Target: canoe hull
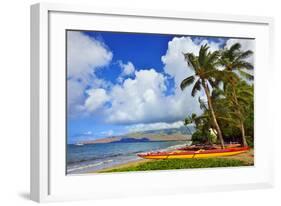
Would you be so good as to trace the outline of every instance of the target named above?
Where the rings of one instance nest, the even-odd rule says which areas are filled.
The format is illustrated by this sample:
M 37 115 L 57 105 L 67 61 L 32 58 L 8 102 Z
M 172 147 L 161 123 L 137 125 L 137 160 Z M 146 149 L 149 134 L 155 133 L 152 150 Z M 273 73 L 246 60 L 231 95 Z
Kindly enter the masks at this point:
M 240 154 L 245 152 L 248 151 L 248 148 L 236 148 L 238 149 L 219 150 L 209 150 L 207 151 L 203 150 L 203 151 L 185 152 L 180 151 L 178 152 L 166 152 L 152 153 L 148 153 L 138 154 L 138 156 L 139 156 L 146 159 L 183 159 L 202 158 L 221 157 L 226 156 L 230 156 Z

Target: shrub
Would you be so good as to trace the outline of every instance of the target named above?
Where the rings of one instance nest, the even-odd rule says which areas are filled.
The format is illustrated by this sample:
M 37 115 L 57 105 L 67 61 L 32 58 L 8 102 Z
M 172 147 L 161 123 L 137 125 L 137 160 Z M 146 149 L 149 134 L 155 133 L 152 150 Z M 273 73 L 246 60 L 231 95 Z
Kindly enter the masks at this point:
M 246 139 L 248 146 L 253 148 L 254 146 L 254 138 L 250 136 L 246 136 Z
M 207 135 L 202 132 L 201 130 L 198 130 L 192 134 L 192 140 L 193 144 L 204 143 L 208 141 Z
M 201 130 L 197 130 L 192 136 L 192 140 L 193 144 L 204 143 L 216 143 L 217 139 L 217 136 L 216 135 L 209 132 L 202 132 Z

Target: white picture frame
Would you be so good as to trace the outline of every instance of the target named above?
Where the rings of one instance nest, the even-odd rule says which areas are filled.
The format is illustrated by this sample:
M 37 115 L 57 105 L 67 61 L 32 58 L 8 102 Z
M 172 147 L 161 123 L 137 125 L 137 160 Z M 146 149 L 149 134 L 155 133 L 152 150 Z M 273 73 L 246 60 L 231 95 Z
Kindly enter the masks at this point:
M 270 108 L 270 99 L 274 96 L 267 89 L 271 83 L 269 78 L 265 80 L 268 85 L 262 88 L 259 82 L 261 76 L 268 77 L 265 71 L 259 68 L 266 66 L 270 71 L 274 72 L 272 64 L 273 32 L 273 19 L 268 17 L 246 16 L 166 11 L 156 11 L 133 9 L 98 8 L 84 5 L 71 5 L 40 3 L 31 6 L 31 199 L 38 202 L 68 200 L 95 199 L 113 197 L 172 194 L 199 191 L 213 191 L 241 189 L 264 188 L 273 186 L 273 153 L 267 142 L 262 145 L 259 137 L 266 133 L 273 142 L 273 136 L 270 123 L 260 121 L 261 118 L 265 118 L 273 112 Z M 93 18 L 100 18 L 102 22 L 108 18 L 112 21 L 119 18 L 124 18 L 123 25 L 96 25 L 100 29 L 119 30 L 123 31 L 127 29 L 131 31 L 140 30 L 145 32 L 145 27 L 133 28 L 131 20 L 145 21 L 154 20 L 146 25 L 150 30 L 155 23 L 171 24 L 171 21 L 175 23 L 173 29 L 180 33 L 180 25 L 190 22 L 199 22 L 216 27 L 216 23 L 226 27 L 236 25 L 232 31 L 215 32 L 210 30 L 206 33 L 198 28 L 197 34 L 214 35 L 238 35 L 257 38 L 258 42 L 257 52 L 263 47 L 263 52 L 258 52 L 257 58 L 263 55 L 264 59 L 258 61 L 255 82 L 256 86 L 255 93 L 255 128 L 257 139 L 255 150 L 255 166 L 248 168 L 201 169 L 189 171 L 166 171 L 146 173 L 103 174 L 94 176 L 87 176 L 65 177 L 64 165 L 60 165 L 60 161 L 64 160 L 65 148 L 62 144 L 66 140 L 62 136 L 64 128 L 64 109 L 65 99 L 59 97 L 59 92 L 65 92 L 65 84 L 59 81 L 64 74 L 63 68 L 56 70 L 54 75 L 53 67 L 63 66 L 64 59 L 60 59 L 66 53 L 60 52 L 66 46 L 61 32 L 66 29 L 96 29 L 91 23 Z M 56 132 L 53 126 L 53 121 L 63 127 Z M 194 179 L 187 182 L 181 181 L 182 177 L 187 179 L 190 175 Z M 262 98 L 258 93 L 267 93 L 268 98 Z M 86 183 L 95 181 L 95 186 L 88 187 Z M 112 187 L 108 188 L 103 186 L 113 182 Z M 54 121 L 53 116 L 54 111 L 58 116 Z M 158 32 L 166 32 L 160 26 Z M 166 182 L 166 186 L 161 184 L 161 180 Z M 55 98 L 57 102 L 55 107 L 53 102 Z M 60 137 L 54 141 L 53 136 Z M 54 51 L 54 45 L 59 46 Z M 141 183 L 147 180 L 146 185 Z M 55 51 L 59 53 L 52 56 Z M 250 29 L 245 31 L 245 26 Z M 55 86 L 57 91 L 53 93 Z M 212 182 L 212 178 L 217 180 Z M 263 151 L 260 150 L 263 145 Z

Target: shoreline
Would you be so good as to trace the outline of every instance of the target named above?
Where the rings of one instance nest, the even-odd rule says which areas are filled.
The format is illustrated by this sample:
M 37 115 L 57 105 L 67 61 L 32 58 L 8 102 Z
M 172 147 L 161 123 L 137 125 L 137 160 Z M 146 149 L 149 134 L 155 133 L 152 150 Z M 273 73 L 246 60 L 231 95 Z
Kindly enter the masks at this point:
M 115 169 L 121 169 L 123 168 L 136 166 L 140 164 L 152 161 L 153 161 L 155 160 L 145 159 L 138 159 L 140 160 L 136 160 L 125 163 L 117 164 L 119 165 L 114 165 L 114 166 L 99 170 L 89 172 L 87 172 L 91 174 L 96 173 L 101 173 L 109 171 Z
M 121 169 L 131 167 L 135 167 L 139 165 L 144 163 L 157 161 L 158 160 L 148 159 L 139 159 L 141 160 L 130 161 L 132 162 L 123 163 L 110 167 L 103 169 L 95 171 L 87 172 L 89 174 L 98 173 L 111 172 L 109 171 L 114 170 Z M 215 157 L 218 159 L 223 159 L 236 160 L 240 160 L 249 165 L 254 165 L 254 150 L 253 148 L 248 151 L 244 153 L 236 155 L 231 156 L 219 157 Z M 209 159 L 207 158 L 197 158 L 200 159 Z
M 94 171 L 86 172 L 91 174 L 94 173 L 99 173 L 109 171 L 115 169 L 120 169 L 126 167 L 136 166 L 140 164 L 152 161 L 156 161 L 155 160 L 149 159 L 145 159 L 141 158 L 143 159 L 134 160 L 124 163 L 119 163 L 121 164 L 114 165 L 110 167 Z M 177 145 L 171 146 L 157 151 L 165 151 L 169 152 L 172 151 L 176 151 L 176 148 L 178 148 L 182 146 L 184 146 L 187 144 L 181 144 Z
M 110 157 L 106 159 L 100 159 L 100 161 L 96 161 L 98 160 L 97 158 L 95 162 L 90 162 L 82 165 L 78 164 L 77 163 L 78 167 L 74 164 L 68 167 L 67 170 L 67 174 L 73 175 L 77 174 L 81 174 L 98 173 L 101 171 L 117 167 L 119 168 L 120 166 L 133 164 L 134 163 L 142 162 L 145 160 L 137 156 L 137 153 L 133 152 L 133 153 L 129 155 L 135 155 L 128 158 L 123 158 L 119 159 L 118 155 L 116 160 L 115 155 L 114 157 Z M 176 149 L 177 148 L 188 145 L 192 142 L 190 141 L 175 141 L 176 144 L 168 144 L 161 147 L 160 145 L 160 148 L 162 149 L 158 149 L 152 148 L 152 150 L 148 148 L 148 150 L 144 150 L 141 152 L 149 152 L 158 150 L 165 151 L 172 151 Z M 173 141 L 159 141 L 160 143 L 163 142 L 175 142 Z M 120 144 L 124 145 L 128 143 L 113 143 L 116 144 Z M 103 144 L 106 145 L 110 145 L 108 144 Z

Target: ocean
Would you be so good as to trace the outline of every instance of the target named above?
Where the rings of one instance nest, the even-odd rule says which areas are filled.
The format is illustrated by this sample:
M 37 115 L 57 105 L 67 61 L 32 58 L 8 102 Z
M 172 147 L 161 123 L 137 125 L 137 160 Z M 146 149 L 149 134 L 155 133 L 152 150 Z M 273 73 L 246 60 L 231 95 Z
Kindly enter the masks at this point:
M 160 141 L 158 142 L 148 142 L 116 143 L 91 144 L 81 145 L 75 145 L 71 144 L 67 145 L 67 174 L 82 174 L 90 172 L 94 172 L 99 170 L 108 168 L 117 165 L 135 161 L 141 159 L 137 154 L 138 153 L 159 150 L 165 150 L 175 148 L 190 143 L 187 141 Z

